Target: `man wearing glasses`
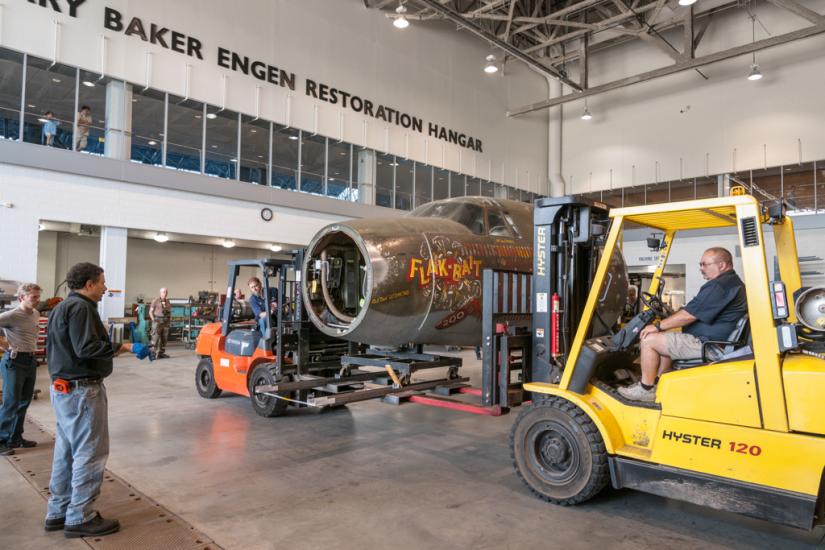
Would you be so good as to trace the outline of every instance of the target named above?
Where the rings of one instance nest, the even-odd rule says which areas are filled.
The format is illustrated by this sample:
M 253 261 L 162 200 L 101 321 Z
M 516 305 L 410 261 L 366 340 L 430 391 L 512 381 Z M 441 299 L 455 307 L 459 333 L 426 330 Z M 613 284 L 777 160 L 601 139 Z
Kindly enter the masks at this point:
M 725 341 L 738 322 L 747 312 L 745 286 L 734 270 L 732 256 L 726 248 L 714 247 L 705 251 L 699 264 L 701 273 L 707 281 L 692 300 L 680 310 L 659 322 L 646 326 L 640 334 L 642 379 L 638 383 L 619 389 L 619 393 L 625 398 L 639 401 L 654 402 L 656 394 L 655 385 L 659 375 L 671 370 L 673 360 L 702 358 L 702 342 L 710 340 Z M 669 330 L 682 327 L 682 332 Z

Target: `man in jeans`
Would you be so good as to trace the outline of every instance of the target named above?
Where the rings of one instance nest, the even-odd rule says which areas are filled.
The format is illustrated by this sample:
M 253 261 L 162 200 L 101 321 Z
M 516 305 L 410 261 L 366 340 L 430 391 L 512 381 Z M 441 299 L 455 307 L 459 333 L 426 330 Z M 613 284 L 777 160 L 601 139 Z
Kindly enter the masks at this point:
M 39 312 L 35 309 L 40 300 L 41 288 L 32 282 L 18 287 L 17 295 L 20 305 L 11 311 L 0 313 L 0 329 L 4 329 L 8 340 L 8 346 L 0 363 L 0 371 L 3 381 L 3 402 L 0 408 L 0 455 L 15 454 L 12 449 L 20 447 L 27 448 L 36 446 L 36 442 L 22 438 L 26 413 L 32 399 L 35 384 L 37 363 L 35 355 L 37 338 L 39 331 Z
M 165 352 L 171 320 L 171 303 L 168 297 L 168 288 L 161 288 L 159 291 L 159 297 L 154 299 L 150 304 L 149 315 L 152 323 L 151 330 L 151 345 L 158 359 L 170 358 Z
M 66 278 L 71 293 L 50 314 L 47 348 L 48 367 L 52 382 L 50 391 L 57 422 L 57 430 L 45 527 L 48 532 L 63 529 L 67 538 L 108 535 L 119 530 L 119 521 L 104 518 L 93 508 L 93 502 L 99 494 L 109 449 L 107 397 L 103 379 L 113 371 L 113 357 L 122 350 L 114 350 L 97 310 L 97 304 L 107 290 L 103 269 L 91 263 L 80 263 L 70 269 Z

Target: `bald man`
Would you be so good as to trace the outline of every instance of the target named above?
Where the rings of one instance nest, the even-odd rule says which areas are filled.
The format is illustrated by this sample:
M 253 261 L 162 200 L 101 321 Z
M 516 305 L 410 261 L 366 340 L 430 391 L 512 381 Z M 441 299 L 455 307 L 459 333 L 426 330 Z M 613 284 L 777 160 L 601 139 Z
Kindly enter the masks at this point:
M 658 376 L 672 369 L 672 359 L 694 359 L 702 357 L 702 343 L 706 341 L 725 341 L 738 322 L 747 312 L 745 285 L 734 271 L 733 260 L 729 251 L 720 247 L 706 249 L 699 263 L 701 273 L 707 281 L 692 300 L 680 310 L 659 322 L 646 326 L 640 334 L 642 378 L 640 382 L 627 387 L 619 388 L 619 393 L 627 399 L 649 402 L 655 401 L 656 393 L 655 385 Z M 670 330 L 682 327 L 681 333 Z
M 149 310 L 149 315 L 152 322 L 151 331 L 151 344 L 157 359 L 162 359 L 170 357 L 165 352 L 171 320 L 171 304 L 168 298 L 168 288 L 161 288 L 159 291 L 159 296 L 152 301 Z

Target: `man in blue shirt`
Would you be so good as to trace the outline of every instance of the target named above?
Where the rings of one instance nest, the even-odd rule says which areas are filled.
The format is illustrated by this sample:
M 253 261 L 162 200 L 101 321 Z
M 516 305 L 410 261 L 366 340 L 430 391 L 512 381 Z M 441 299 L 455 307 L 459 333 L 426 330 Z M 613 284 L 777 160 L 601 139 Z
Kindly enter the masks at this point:
M 274 288 L 269 288 L 269 299 L 265 300 L 263 296 L 262 283 L 258 277 L 253 277 L 248 280 L 248 285 L 251 291 L 249 302 L 258 324 L 261 333 L 265 336 L 267 314 L 268 310 L 273 313 L 277 312 L 278 300 L 278 291 Z M 268 300 L 269 306 L 267 304 Z
M 672 370 L 672 359 L 693 359 L 702 357 L 702 343 L 709 340 L 724 341 L 747 312 L 745 286 L 734 270 L 732 256 L 728 250 L 715 246 L 705 251 L 699 264 L 701 273 L 707 281 L 696 296 L 685 307 L 659 322 L 645 327 L 640 334 L 642 378 L 640 382 L 624 388 L 619 388 L 619 393 L 626 398 L 639 401 L 654 402 L 656 393 L 655 388 L 657 376 Z M 683 327 L 682 333 L 668 330 Z

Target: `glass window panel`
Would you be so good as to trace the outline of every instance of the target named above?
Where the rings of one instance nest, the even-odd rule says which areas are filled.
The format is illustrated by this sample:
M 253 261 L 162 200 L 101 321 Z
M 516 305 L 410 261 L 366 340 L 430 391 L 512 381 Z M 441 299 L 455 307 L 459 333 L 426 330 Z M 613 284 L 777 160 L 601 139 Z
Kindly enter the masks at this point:
M 611 207 L 622 207 L 622 189 L 617 189 L 613 190 L 602 190 L 602 198 L 601 202 L 603 202 Z
M 238 137 L 238 113 L 233 111 L 221 110 L 216 107 L 207 105 L 205 166 L 204 174 L 229 179 L 235 179 L 238 161 L 237 157 Z
M 19 139 L 20 112 L 22 88 L 23 54 L 0 48 L 0 97 L 0 138 L 7 139 Z
M 466 182 L 466 194 L 469 196 L 481 196 L 481 180 L 478 178 L 469 177 L 468 175 Z
M 815 185 L 814 182 L 814 163 L 804 163 L 796 165 L 784 167 L 783 182 L 784 197 L 790 211 L 791 210 L 810 211 L 815 209 L 814 194 Z
M 695 180 L 691 178 L 692 179 L 680 180 L 670 182 L 670 201 L 674 202 L 692 200 L 695 198 Z
M 519 189 L 511 187 L 507 187 L 507 198 L 511 200 L 519 200 L 520 192 L 519 194 Z
M 272 161 L 272 187 L 293 190 L 297 189 L 298 154 L 299 142 L 299 130 L 273 125 Z
M 256 119 L 246 115 L 242 115 L 241 124 L 241 147 L 240 180 L 261 185 L 267 185 L 268 180 L 267 173 L 267 167 L 269 151 L 269 139 L 270 123 L 261 119 Z
M 628 187 L 623 189 L 624 195 L 623 206 L 636 206 L 645 204 L 645 186 L 641 185 Z
M 817 211 L 825 211 L 825 161 L 818 161 L 814 163 L 815 202 Z
M 167 151 L 166 166 L 177 170 L 200 173 L 201 165 L 203 122 L 203 103 L 191 99 L 185 100 L 180 97 L 169 94 L 168 98 Z
M 395 161 L 393 155 L 379 154 L 376 154 L 376 173 L 375 190 L 376 190 L 375 205 L 382 206 L 393 208 L 393 194 Z
M 27 64 L 26 84 L 24 142 L 39 143 L 71 150 L 74 121 L 76 69 L 60 64 L 50 67 L 52 62 L 29 56 Z
M 415 206 L 416 208 L 431 201 L 432 199 L 432 183 L 433 171 L 432 167 L 420 163 L 416 163 L 415 168 Z
M 482 181 L 482 196 L 489 197 L 494 197 L 495 193 L 495 186 L 494 182 L 490 181 Z
M 351 200 L 352 191 L 351 186 L 352 146 L 348 143 L 339 143 L 330 139 L 328 143 L 328 170 L 327 195 L 333 197 L 344 200 Z
M 656 204 L 669 202 L 669 182 L 662 182 L 647 185 L 646 192 L 646 204 Z
M 454 172 L 450 172 L 450 197 L 458 197 L 465 196 L 466 192 L 466 179 L 465 175 Z
M 412 210 L 413 179 L 413 162 L 408 160 L 396 157 L 396 178 L 395 201 L 395 208 L 403 210 Z
M 131 161 L 153 165 L 162 165 L 162 147 L 163 139 L 165 94 L 156 90 L 148 89 L 144 90 L 137 86 L 133 86 L 132 99 Z
M 78 102 L 77 125 L 77 134 L 74 141 L 75 150 L 100 155 L 104 155 L 104 143 L 106 135 L 106 101 L 107 87 L 110 79 L 101 77 L 97 74 L 81 70 Z M 122 82 L 117 84 L 122 90 Z
M 434 168 L 433 196 L 433 200 L 439 200 L 449 198 L 449 172 L 446 170 Z
M 696 199 L 718 197 L 718 186 L 717 179 L 714 175 L 709 177 L 696 178 Z
M 300 190 L 304 192 L 323 195 L 325 191 L 326 151 L 326 138 L 321 136 L 311 136 L 306 133 L 302 133 L 301 158 L 301 181 Z
M 490 236 L 511 237 L 515 236 L 508 222 L 500 212 L 489 210 L 488 213 L 488 232 Z

